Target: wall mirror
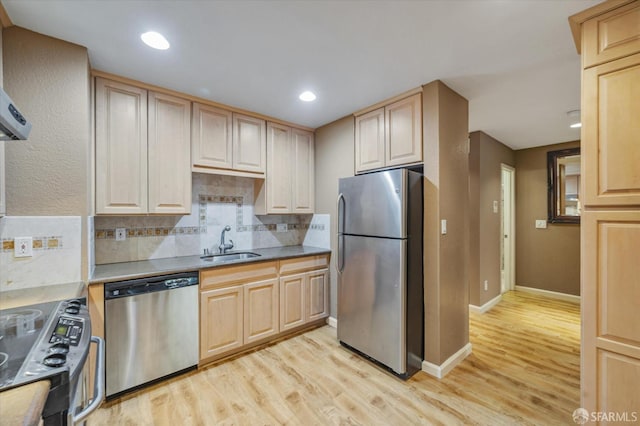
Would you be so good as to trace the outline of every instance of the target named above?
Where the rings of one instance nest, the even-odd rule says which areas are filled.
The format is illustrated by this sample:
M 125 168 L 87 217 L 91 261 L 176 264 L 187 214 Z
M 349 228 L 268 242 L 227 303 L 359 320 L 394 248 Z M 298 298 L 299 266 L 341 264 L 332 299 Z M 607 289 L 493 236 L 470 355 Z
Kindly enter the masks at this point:
M 580 224 L 581 204 L 579 197 L 581 184 L 580 157 L 580 148 L 574 148 L 547 152 L 548 186 L 548 221 L 552 223 L 571 223 Z

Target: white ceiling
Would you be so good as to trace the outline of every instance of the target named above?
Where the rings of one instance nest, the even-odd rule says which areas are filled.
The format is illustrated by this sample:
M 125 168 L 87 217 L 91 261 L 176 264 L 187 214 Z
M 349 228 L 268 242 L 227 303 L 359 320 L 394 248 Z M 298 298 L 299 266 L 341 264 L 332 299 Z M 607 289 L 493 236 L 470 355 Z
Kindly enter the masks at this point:
M 422 1 L 312 0 L 286 1 L 266 0 L 216 1 L 162 0 L 1 0 L 13 24 L 87 47 L 94 68 L 315 128 L 367 106 L 438 78 L 470 101 L 469 131 L 482 130 L 514 149 L 545 145 L 579 139 L 579 130 L 569 129 L 565 112 L 580 108 L 580 58 L 575 49 L 566 18 L 599 2 L 592 0 L 495 0 Z M 149 29 L 163 33 L 172 45 L 168 51 L 157 51 L 144 46 L 138 36 Z M 314 103 L 303 103 L 296 97 L 304 90 L 313 90 L 319 97 Z

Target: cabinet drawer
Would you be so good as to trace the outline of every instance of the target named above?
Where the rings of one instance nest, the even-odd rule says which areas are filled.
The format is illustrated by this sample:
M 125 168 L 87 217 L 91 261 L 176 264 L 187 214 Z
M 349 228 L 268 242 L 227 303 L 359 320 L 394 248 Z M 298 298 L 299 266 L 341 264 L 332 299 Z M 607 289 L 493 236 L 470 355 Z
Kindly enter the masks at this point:
M 200 288 L 203 290 L 225 286 L 236 283 L 241 284 L 248 282 L 262 280 L 276 277 L 278 272 L 277 266 L 277 262 L 271 261 L 233 266 L 212 268 L 200 271 Z
M 587 21 L 583 23 L 583 68 L 588 67 L 640 52 L 640 2 L 634 2 Z
M 329 259 L 328 255 L 316 255 L 314 256 L 309 256 L 284 260 L 280 261 L 280 265 L 279 270 L 281 275 L 297 273 L 306 271 L 326 268 L 328 267 Z

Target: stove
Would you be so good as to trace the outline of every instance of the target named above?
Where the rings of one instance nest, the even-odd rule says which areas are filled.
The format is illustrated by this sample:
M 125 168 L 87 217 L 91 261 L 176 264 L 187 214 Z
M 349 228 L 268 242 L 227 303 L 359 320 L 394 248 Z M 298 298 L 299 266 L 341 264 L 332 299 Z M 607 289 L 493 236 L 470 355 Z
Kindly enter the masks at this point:
M 100 339 L 91 336 L 91 322 L 84 298 L 62 301 L 50 302 L 3 310 L 0 310 L 0 392 L 26 384 L 45 379 L 49 380 L 51 384 L 43 415 L 44 425 L 66 425 L 77 421 L 77 415 L 83 412 L 82 394 L 86 375 L 86 363 L 91 342 L 96 342 L 100 348 Z M 94 388 L 94 400 L 99 396 L 101 402 L 103 393 Z M 103 380 L 96 379 L 96 385 L 102 386 Z M 99 351 L 98 361 L 102 358 Z M 100 375 L 96 368 L 96 376 Z M 102 353 L 104 348 L 102 341 Z

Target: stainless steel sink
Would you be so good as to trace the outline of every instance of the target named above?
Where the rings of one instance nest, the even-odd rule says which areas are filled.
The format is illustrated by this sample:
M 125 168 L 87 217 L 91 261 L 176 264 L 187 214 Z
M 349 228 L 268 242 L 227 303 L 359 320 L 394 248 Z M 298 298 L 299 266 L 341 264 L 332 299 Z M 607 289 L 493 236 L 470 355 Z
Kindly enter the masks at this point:
M 262 255 L 250 252 L 236 252 L 234 253 L 218 254 L 214 255 L 202 256 L 200 258 L 206 261 L 217 262 L 224 262 L 238 260 L 243 260 L 258 257 Z

